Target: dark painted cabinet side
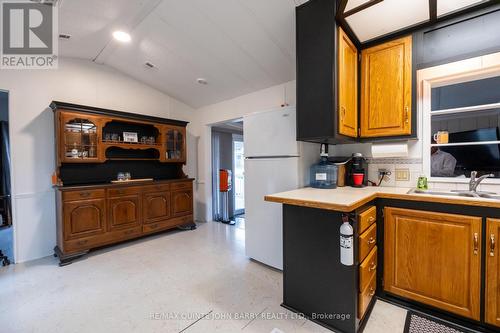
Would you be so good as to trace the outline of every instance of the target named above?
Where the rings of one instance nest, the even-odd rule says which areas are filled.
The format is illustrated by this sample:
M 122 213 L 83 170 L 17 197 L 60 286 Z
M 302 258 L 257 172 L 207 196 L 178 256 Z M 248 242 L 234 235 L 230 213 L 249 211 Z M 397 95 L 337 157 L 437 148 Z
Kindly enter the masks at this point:
M 335 1 L 327 0 L 312 0 L 297 8 L 296 13 L 297 81 L 297 141 L 324 142 L 334 136 L 336 127 L 336 61 L 335 52 L 336 48 Z

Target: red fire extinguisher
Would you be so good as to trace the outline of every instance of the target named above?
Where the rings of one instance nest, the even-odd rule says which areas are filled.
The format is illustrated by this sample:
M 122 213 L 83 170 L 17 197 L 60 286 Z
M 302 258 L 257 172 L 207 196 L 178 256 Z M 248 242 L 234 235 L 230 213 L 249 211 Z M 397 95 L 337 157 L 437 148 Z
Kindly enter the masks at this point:
M 229 216 L 229 196 L 228 192 L 232 189 L 232 174 L 231 170 L 224 169 L 220 169 L 219 172 L 219 190 L 221 193 L 221 202 L 222 206 L 221 209 L 222 211 L 221 222 L 228 224 L 235 224 L 230 221 Z

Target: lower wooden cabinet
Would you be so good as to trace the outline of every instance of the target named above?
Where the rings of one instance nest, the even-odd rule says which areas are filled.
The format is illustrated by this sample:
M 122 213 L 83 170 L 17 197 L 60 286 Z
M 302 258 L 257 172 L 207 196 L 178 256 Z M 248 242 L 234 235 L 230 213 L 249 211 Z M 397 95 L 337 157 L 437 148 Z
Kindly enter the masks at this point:
M 108 220 L 108 230 L 111 231 L 136 227 L 141 225 L 141 205 L 140 194 L 134 194 L 121 197 L 108 198 L 108 211 L 109 215 Z
M 170 192 L 163 191 L 165 192 L 146 193 L 143 197 L 143 211 L 144 223 L 151 223 L 161 221 L 169 218 L 171 209 L 170 198 Z
M 56 253 L 60 258 L 62 264 L 74 257 L 92 248 L 109 244 L 176 227 L 180 225 L 193 224 L 193 192 L 191 179 L 183 179 L 183 180 L 159 182 L 153 185 L 141 186 L 126 186 L 121 184 L 117 187 L 111 186 L 84 188 L 60 189 L 57 193 L 57 204 L 58 208 L 57 221 L 57 238 L 58 242 Z
M 485 257 L 486 255 L 486 274 L 485 307 L 485 321 L 489 324 L 500 327 L 500 251 L 498 248 L 498 240 L 500 236 L 500 219 L 487 219 L 486 250 Z
M 102 199 L 96 199 L 73 201 L 64 202 L 63 207 L 63 218 L 64 240 L 72 240 L 101 234 L 105 232 L 106 201 L 103 197 Z
M 182 190 L 178 190 L 172 191 L 171 198 L 172 196 L 172 215 L 173 217 L 191 214 L 193 209 L 193 194 L 192 189 L 184 189 Z
M 387 292 L 416 301 L 459 315 L 476 320 L 480 319 L 481 279 L 481 235 L 482 218 L 467 216 L 385 207 L 384 212 L 385 217 L 384 234 L 384 288 Z M 497 310 L 493 316 L 498 316 Z

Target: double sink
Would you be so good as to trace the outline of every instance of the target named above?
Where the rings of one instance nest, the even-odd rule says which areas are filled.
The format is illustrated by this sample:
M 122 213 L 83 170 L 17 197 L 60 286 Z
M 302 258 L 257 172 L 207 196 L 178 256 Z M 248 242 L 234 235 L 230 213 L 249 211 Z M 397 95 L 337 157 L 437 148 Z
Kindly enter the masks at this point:
M 440 196 L 456 196 L 465 197 L 482 198 L 489 199 L 500 200 L 500 195 L 499 193 L 479 191 L 472 191 L 462 190 L 464 191 L 456 190 L 447 191 L 445 190 L 427 190 L 413 189 L 408 192 L 408 194 L 416 193 L 417 194 L 422 194 Z
M 408 194 L 412 194 L 412 193 L 432 195 L 441 196 L 456 196 L 478 198 L 491 199 L 496 200 L 500 200 L 500 194 L 498 193 L 482 191 L 477 191 L 479 184 L 484 180 L 488 178 L 495 177 L 495 174 L 487 174 L 477 177 L 478 174 L 477 171 L 471 171 L 470 179 L 469 184 L 469 190 L 453 190 L 449 191 L 429 190 L 413 189 L 408 192 Z

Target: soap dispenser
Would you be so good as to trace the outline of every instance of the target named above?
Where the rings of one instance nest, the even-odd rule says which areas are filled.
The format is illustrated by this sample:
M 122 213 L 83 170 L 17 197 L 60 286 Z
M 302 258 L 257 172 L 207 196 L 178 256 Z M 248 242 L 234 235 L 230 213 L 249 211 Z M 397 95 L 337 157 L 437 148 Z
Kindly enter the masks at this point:
M 337 187 L 337 166 L 333 164 L 328 161 L 328 144 L 321 144 L 320 153 L 320 159 L 318 163 L 311 166 L 310 173 L 311 180 L 309 185 L 314 188 L 327 189 L 333 189 Z

